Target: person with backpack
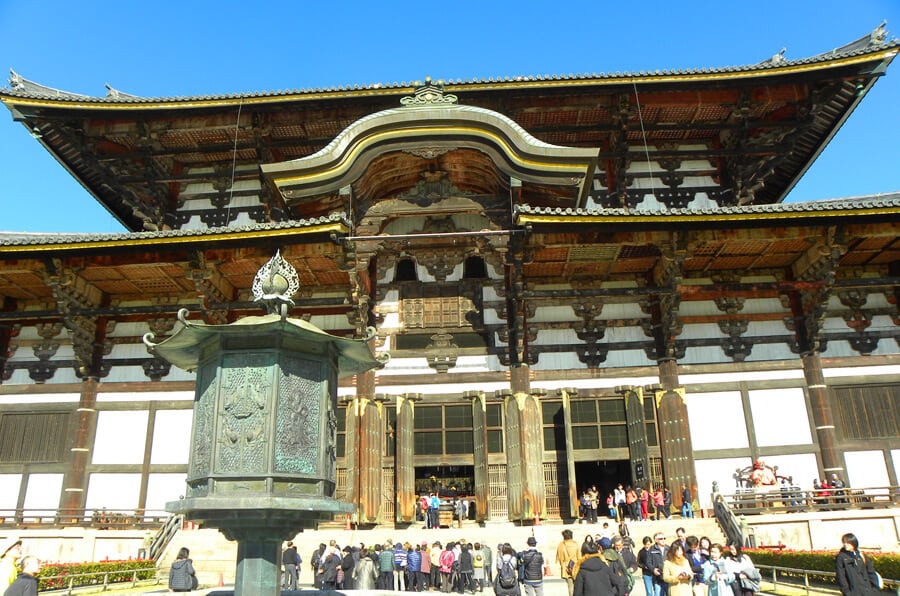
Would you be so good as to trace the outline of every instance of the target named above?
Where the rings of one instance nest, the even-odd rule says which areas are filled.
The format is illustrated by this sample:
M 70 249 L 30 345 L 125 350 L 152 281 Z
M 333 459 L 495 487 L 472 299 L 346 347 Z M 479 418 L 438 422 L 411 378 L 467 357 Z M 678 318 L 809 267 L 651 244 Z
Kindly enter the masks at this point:
M 527 539 L 527 549 L 521 553 L 521 566 L 520 581 L 524 586 L 526 596 L 543 596 L 543 575 L 544 561 L 542 553 L 536 549 L 537 542 L 535 537 L 532 536 Z
M 613 585 L 614 596 L 627 596 L 630 590 L 628 584 L 628 580 L 630 575 L 626 566 L 619 552 L 613 548 L 612 541 L 608 538 L 604 537 L 598 541 L 598 545 L 602 560 L 608 564 L 610 573 L 610 578 Z
M 520 596 L 519 583 L 517 577 L 517 569 L 518 563 L 510 545 L 504 544 L 501 548 L 501 553 L 497 560 L 497 571 L 493 585 L 494 592 L 496 596 Z
M 575 578 L 574 585 L 574 596 L 616 596 L 609 566 L 598 552 L 598 545 L 592 542 L 584 545 L 585 554 L 575 565 L 573 572 Z
M 626 577 L 627 583 L 626 594 L 631 594 L 635 582 L 635 575 L 639 569 L 637 558 L 631 548 L 625 544 L 625 539 L 621 536 L 614 536 L 612 540 L 612 547 L 619 555 L 626 570 Z

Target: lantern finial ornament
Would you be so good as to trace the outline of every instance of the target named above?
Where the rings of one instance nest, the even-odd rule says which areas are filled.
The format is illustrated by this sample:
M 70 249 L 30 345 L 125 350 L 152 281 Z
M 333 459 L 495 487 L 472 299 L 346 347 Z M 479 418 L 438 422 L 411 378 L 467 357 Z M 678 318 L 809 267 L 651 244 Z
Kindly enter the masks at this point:
M 275 255 L 258 271 L 252 285 L 252 292 L 254 296 L 254 301 L 265 304 L 268 314 L 280 314 L 283 320 L 287 317 L 288 308 L 295 306 L 292 298 L 299 288 L 299 279 L 296 271 L 293 266 L 280 256 L 280 251 L 276 251 Z

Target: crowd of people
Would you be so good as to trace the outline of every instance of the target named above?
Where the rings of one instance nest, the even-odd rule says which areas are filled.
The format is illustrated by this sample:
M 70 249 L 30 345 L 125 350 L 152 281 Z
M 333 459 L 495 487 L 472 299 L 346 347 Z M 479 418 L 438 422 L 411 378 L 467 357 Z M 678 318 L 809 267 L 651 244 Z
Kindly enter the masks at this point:
M 580 520 L 584 523 L 597 523 L 600 516 L 599 511 L 603 511 L 603 516 L 621 522 L 628 521 L 645 521 L 651 519 L 668 519 L 672 517 L 673 496 L 668 487 L 660 485 L 655 488 L 617 484 L 616 488 L 605 497 L 606 509 L 601 509 L 601 497 L 597 487 L 593 486 L 582 492 L 579 504 Z M 693 518 L 693 499 L 691 491 L 687 486 L 682 486 L 680 510 L 681 518 Z

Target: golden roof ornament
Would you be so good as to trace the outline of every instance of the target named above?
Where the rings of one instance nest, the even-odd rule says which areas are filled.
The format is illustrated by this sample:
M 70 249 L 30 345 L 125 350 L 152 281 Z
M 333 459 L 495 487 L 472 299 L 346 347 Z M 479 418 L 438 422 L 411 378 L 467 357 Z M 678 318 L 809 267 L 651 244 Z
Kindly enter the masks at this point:
M 401 105 L 408 107 L 438 107 L 457 104 L 458 100 L 456 95 L 444 93 L 443 81 L 439 81 L 434 83 L 430 77 L 426 77 L 425 84 L 417 88 L 412 96 L 403 97 L 400 101 Z
M 299 289 L 299 279 L 295 268 L 282 257 L 279 250 L 257 273 L 252 284 L 252 291 L 255 302 L 261 302 L 266 306 L 268 314 L 280 314 L 282 319 L 286 319 L 288 307 L 295 306 L 292 298 Z

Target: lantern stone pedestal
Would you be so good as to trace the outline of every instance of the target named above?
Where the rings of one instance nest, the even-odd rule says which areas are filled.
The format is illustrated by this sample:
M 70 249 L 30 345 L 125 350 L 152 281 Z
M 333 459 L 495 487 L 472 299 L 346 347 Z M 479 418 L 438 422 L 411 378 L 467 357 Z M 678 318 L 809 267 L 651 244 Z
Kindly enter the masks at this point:
M 182 329 L 158 345 L 148 335 L 144 340 L 151 352 L 179 367 L 197 373 L 187 492 L 183 500 L 167 503 L 167 510 L 211 528 L 218 528 L 227 538 L 238 542 L 235 595 L 278 595 L 281 544 L 304 529 L 316 527 L 318 522 L 355 511 L 353 505 L 333 499 L 335 488 L 337 381 L 340 376 L 357 374 L 381 365 L 366 343 L 369 338 L 354 340 L 332 336 L 303 320 L 287 318 L 283 307 L 281 314 L 245 318 L 227 325 L 208 325 L 187 320 L 187 310 L 179 313 Z

